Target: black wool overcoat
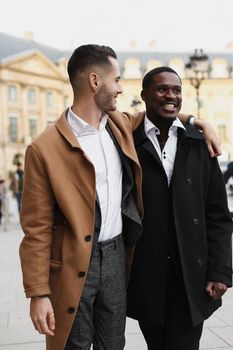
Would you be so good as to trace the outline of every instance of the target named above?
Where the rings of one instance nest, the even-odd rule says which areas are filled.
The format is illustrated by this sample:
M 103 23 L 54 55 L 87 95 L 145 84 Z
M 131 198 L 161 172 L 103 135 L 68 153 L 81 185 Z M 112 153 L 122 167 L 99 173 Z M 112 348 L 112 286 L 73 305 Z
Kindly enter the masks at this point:
M 202 134 L 191 127 L 185 126 L 186 130 L 179 128 L 178 135 L 177 149 L 171 185 L 176 235 L 182 273 L 192 319 L 193 325 L 197 325 L 212 314 L 221 304 L 221 300 L 215 301 L 207 295 L 205 289 L 208 281 L 217 281 L 232 286 L 232 222 L 228 208 L 225 187 L 222 174 L 219 167 L 217 159 L 210 157 Z M 144 122 L 134 132 L 135 145 L 143 173 L 143 183 L 142 187 L 144 208 L 143 233 L 136 247 L 128 290 L 128 316 L 137 319 L 143 318 L 152 322 L 160 322 L 162 317 L 164 305 L 163 305 L 166 281 L 166 244 L 168 225 L 168 209 L 169 193 L 166 175 L 159 157 L 151 142 L 146 136 L 144 130 Z

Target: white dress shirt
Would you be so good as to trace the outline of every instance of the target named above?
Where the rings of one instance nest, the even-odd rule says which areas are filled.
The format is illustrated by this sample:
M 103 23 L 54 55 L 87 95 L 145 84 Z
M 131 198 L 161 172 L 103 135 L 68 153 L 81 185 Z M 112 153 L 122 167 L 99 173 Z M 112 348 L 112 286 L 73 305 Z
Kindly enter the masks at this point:
M 184 126 L 178 118 L 175 119 L 169 129 L 168 138 L 166 142 L 162 151 L 161 150 L 158 140 L 156 135 L 160 135 L 160 130 L 149 120 L 146 115 L 144 122 L 144 128 L 146 135 L 150 140 L 155 148 L 156 151 L 161 160 L 163 166 L 167 176 L 168 184 L 169 185 L 172 177 L 175 159 L 177 147 L 177 131 L 178 127 L 182 128 L 186 130 Z
M 104 241 L 112 238 L 122 232 L 122 216 L 121 212 L 122 190 L 122 167 L 120 158 L 117 150 L 110 136 L 105 127 L 107 122 L 107 115 L 102 116 L 98 130 L 77 116 L 70 108 L 67 117 L 68 123 L 86 155 L 94 166 L 96 179 L 96 188 L 98 196 L 101 213 L 101 228 L 99 236 L 99 241 Z

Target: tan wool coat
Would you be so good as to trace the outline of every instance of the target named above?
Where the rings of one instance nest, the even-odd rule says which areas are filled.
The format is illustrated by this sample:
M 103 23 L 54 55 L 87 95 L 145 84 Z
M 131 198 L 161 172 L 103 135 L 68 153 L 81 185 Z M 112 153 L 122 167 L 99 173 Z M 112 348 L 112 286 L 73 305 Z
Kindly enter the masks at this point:
M 56 324 L 55 337 L 47 337 L 47 350 L 63 350 L 70 332 L 85 281 L 86 274 L 88 270 L 92 246 L 92 240 L 84 239 L 89 235 L 93 235 L 95 215 L 96 187 L 94 167 L 81 148 L 66 119 L 66 111 L 61 116 L 55 124 L 47 128 L 27 149 L 25 159 L 24 189 L 23 193 L 21 215 L 21 224 L 25 235 L 20 246 L 20 254 L 25 292 L 27 297 L 43 295 L 49 295 L 54 309 Z M 132 120 L 126 115 L 119 113 L 113 113 L 108 119 L 108 123 L 124 154 L 132 161 L 136 188 L 136 201 L 139 212 L 141 216 L 143 211 L 142 205 L 141 188 L 142 175 L 132 138 Z

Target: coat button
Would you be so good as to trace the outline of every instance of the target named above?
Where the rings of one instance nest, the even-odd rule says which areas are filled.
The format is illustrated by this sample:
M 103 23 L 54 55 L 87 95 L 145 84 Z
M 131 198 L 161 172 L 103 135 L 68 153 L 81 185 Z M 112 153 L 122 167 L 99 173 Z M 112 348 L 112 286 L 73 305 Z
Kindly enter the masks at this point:
M 86 235 L 85 238 L 86 243 L 87 242 L 91 241 L 92 237 L 91 235 Z
M 80 277 L 84 277 L 85 276 L 85 272 L 83 271 L 82 271 L 78 273 L 79 278 Z
M 71 314 L 75 312 L 75 308 L 73 307 L 69 307 L 67 310 L 68 313 Z
M 192 182 L 191 178 L 187 178 L 187 180 L 186 180 L 189 185 L 193 183 Z
M 201 259 L 198 259 L 197 261 L 197 265 L 199 266 L 203 266 L 201 265 L 203 264 Z
M 198 219 L 196 218 L 193 219 L 193 224 L 196 225 L 199 223 Z

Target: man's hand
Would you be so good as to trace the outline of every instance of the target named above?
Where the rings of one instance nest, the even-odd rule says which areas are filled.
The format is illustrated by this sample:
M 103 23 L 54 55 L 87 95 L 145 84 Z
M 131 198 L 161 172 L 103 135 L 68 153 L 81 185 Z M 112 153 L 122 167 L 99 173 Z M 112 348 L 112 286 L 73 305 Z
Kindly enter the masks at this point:
M 211 125 L 211 124 L 206 121 L 199 119 L 195 118 L 194 122 L 195 128 L 201 129 L 203 131 L 205 138 L 206 143 L 211 157 L 215 157 L 221 155 L 220 141 L 216 133 Z
M 219 299 L 224 295 L 228 288 L 227 287 L 225 284 L 218 282 L 208 282 L 207 284 L 206 291 L 214 300 L 218 300 Z
M 54 336 L 55 326 L 55 318 L 53 310 L 52 305 L 49 298 L 47 297 L 36 297 L 38 298 L 33 298 L 31 299 L 30 310 L 30 316 L 36 330 L 41 334 L 50 335 L 50 336 Z

